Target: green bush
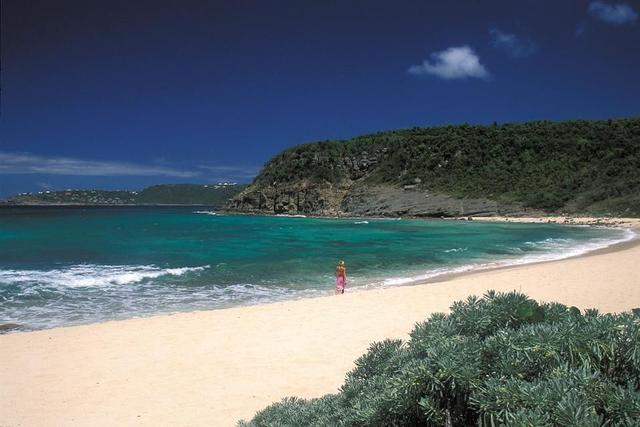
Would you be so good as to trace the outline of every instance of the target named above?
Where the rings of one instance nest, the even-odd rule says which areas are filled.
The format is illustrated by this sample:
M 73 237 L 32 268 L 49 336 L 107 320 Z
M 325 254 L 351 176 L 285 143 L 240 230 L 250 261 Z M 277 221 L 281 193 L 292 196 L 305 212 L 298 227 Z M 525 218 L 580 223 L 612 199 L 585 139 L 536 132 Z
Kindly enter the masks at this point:
M 469 426 L 640 426 L 640 319 L 632 314 L 600 315 L 596 310 L 588 310 L 581 314 L 577 308 L 555 303 L 540 304 L 519 292 L 499 293 L 490 291 L 482 298 L 473 297 L 454 303 L 449 314 L 437 313 L 414 327 L 408 342 L 389 340 L 372 344 L 367 353 L 358 359 L 338 393 L 311 400 L 287 398 L 262 410 L 250 422 L 240 421 L 239 426 Z

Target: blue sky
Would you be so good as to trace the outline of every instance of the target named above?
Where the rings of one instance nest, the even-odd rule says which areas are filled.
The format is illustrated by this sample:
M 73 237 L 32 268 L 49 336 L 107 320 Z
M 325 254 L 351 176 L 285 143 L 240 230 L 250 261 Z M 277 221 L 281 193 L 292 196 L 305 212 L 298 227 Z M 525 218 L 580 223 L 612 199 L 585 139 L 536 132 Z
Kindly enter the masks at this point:
M 3 0 L 1 36 L 0 197 L 26 191 L 72 188 L 139 188 L 156 183 L 233 181 L 248 182 L 268 159 L 283 149 L 303 142 L 346 137 L 393 128 L 467 123 L 518 122 L 531 120 L 596 119 L 638 116 L 640 109 L 640 1 L 466 1 L 444 2 L 414 1 L 312 1 L 96 0 Z

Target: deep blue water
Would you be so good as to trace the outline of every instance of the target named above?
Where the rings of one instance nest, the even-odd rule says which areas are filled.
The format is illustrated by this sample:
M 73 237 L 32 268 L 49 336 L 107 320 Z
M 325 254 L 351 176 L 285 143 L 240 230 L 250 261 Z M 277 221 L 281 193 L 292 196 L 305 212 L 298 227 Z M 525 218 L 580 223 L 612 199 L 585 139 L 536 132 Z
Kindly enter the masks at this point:
M 379 219 L 328 219 L 227 215 L 213 215 L 190 208 L 6 208 L 0 209 L 0 323 L 16 323 L 33 329 L 190 310 L 210 309 L 333 293 L 335 264 L 341 259 L 345 260 L 349 277 L 348 291 L 372 287 L 404 285 L 442 273 L 571 256 L 628 238 L 630 233 L 621 230 L 561 226 L 553 224 L 529 224 Z

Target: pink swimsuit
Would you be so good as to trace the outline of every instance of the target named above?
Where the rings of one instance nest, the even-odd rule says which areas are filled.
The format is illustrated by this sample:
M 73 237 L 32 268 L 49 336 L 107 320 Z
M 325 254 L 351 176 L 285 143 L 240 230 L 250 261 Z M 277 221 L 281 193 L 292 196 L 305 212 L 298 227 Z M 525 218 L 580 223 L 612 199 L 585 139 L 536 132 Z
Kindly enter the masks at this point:
M 336 291 L 340 292 L 344 291 L 345 287 L 345 280 L 344 276 L 340 276 L 336 277 Z

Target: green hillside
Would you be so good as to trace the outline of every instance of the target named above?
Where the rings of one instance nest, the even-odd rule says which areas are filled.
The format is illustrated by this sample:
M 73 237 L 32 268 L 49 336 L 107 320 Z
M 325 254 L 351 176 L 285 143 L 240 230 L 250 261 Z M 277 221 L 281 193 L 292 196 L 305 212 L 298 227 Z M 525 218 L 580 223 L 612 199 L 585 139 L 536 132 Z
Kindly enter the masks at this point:
M 467 125 L 404 129 L 377 133 L 346 140 L 325 141 L 301 145 L 285 151 L 270 160 L 252 186 L 258 188 L 305 181 L 317 184 L 337 184 L 349 181 L 367 184 L 415 185 L 457 197 L 483 197 L 503 203 L 518 203 L 526 207 L 553 212 L 560 211 L 605 214 L 640 215 L 640 118 L 599 121 L 532 122 L 521 124 Z

